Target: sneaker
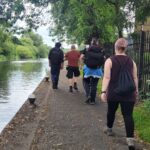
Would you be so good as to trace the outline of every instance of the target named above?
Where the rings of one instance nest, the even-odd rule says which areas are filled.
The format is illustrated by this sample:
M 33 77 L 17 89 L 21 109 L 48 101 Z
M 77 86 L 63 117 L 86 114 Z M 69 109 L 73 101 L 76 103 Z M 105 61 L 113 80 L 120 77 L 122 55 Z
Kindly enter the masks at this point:
M 115 134 L 112 132 L 112 128 L 105 127 L 103 131 L 103 132 L 109 136 L 113 136 Z
M 135 150 L 134 142 L 134 138 L 127 138 L 126 141 L 127 139 L 128 149 L 131 150 Z

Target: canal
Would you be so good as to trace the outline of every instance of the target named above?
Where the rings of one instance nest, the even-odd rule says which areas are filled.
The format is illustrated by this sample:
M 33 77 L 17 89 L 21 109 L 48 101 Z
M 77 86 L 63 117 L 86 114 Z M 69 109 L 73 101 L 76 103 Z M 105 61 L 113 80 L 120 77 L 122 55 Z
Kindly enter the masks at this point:
M 45 75 L 45 69 L 48 68 L 48 63 L 47 59 L 43 59 L 39 60 L 18 61 L 8 62 L 0 62 L 0 133 L 3 129 L 9 122 L 14 116 L 19 109 L 24 103 L 27 99 L 30 93 L 31 94 L 32 93 L 41 81 Z

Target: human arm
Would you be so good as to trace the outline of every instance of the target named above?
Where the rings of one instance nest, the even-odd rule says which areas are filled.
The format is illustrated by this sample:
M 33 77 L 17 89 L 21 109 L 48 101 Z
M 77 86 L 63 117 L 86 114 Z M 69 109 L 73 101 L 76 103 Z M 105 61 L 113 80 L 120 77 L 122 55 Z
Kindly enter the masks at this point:
M 137 67 L 134 61 L 133 62 L 133 78 L 135 85 L 136 89 L 135 93 L 136 97 L 136 104 L 138 101 L 138 93 L 139 95 L 138 86 L 138 80 L 137 71 Z
M 61 57 L 61 69 L 65 68 L 64 67 L 64 52 L 62 50 Z
M 110 57 L 109 59 L 107 59 L 104 65 L 104 74 L 102 84 L 102 88 L 101 99 L 104 103 L 105 102 L 107 101 L 107 97 L 106 94 L 110 80 L 112 64 Z
M 133 77 L 136 89 L 137 94 L 138 92 L 138 80 L 137 71 L 137 67 L 134 61 L 133 63 Z
M 50 62 L 51 56 L 51 51 L 49 51 L 48 57 L 49 67 L 51 67 L 51 60 Z
M 80 69 L 81 69 L 84 63 L 84 54 L 81 54 L 79 59 L 79 63 Z
M 68 60 L 68 52 L 64 54 L 64 61 Z

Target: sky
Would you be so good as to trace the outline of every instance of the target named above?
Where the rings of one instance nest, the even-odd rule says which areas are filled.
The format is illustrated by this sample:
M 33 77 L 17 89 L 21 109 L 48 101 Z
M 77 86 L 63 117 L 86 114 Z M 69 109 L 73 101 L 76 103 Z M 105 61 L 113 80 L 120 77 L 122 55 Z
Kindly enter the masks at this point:
M 42 36 L 43 40 L 43 42 L 49 46 L 54 47 L 55 45 L 55 43 L 52 39 L 54 38 L 49 36 L 49 31 L 48 26 L 41 26 L 41 28 L 40 26 L 36 32 L 37 33 Z M 64 48 L 69 48 L 70 46 L 70 45 L 65 43 L 64 41 L 62 44 L 63 49 Z
M 47 26 L 41 26 L 41 28 L 40 26 L 36 32 L 37 33 L 42 36 L 43 40 L 44 43 L 52 47 L 54 46 L 54 42 L 52 41 L 52 37 L 49 36 L 49 31 Z

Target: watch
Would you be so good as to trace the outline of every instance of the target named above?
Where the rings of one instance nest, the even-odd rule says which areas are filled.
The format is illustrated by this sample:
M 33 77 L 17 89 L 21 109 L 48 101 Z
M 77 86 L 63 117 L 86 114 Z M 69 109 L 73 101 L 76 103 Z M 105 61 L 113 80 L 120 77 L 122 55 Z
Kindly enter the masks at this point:
M 101 93 L 106 93 L 106 91 L 102 91 Z

